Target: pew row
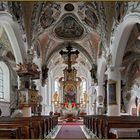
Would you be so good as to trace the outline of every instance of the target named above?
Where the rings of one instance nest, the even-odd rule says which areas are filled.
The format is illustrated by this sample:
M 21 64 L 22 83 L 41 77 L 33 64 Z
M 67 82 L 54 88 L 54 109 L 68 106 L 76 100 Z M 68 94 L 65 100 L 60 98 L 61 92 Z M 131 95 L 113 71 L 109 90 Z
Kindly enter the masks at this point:
M 44 139 L 58 124 L 58 117 L 56 116 L 34 116 L 30 117 L 18 117 L 14 118 L 8 117 L 1 117 L 0 120 L 0 139 L 13 139 L 11 138 L 18 139 Z
M 92 115 L 88 115 L 84 117 L 84 124 L 87 129 L 98 137 L 98 138 L 103 139 L 117 138 L 140 138 L 139 136 L 140 126 L 140 118 L 135 116 L 114 116 L 98 115 L 100 116 Z M 130 133 L 133 133 L 134 135 L 130 137 Z M 123 137 L 123 133 L 124 131 L 125 135 Z M 128 137 L 127 136 L 127 129 L 128 131 Z M 119 134 L 122 132 L 122 135 Z

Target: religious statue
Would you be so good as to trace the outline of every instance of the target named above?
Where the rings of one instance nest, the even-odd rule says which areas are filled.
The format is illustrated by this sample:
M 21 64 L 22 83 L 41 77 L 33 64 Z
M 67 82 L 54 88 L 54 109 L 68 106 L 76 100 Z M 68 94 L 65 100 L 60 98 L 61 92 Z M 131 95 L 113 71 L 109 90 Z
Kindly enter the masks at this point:
M 97 80 L 97 76 L 96 78 L 97 72 L 97 65 L 93 64 L 91 71 L 90 69 L 91 74 L 91 78 L 95 80 L 96 82 Z
M 16 68 L 17 66 L 17 71 L 21 71 L 22 69 L 22 64 L 21 63 L 17 64 Z
M 32 67 L 32 70 L 36 72 L 37 70 L 38 72 L 38 67 L 34 62 L 31 67 Z
M 26 58 L 25 61 L 22 65 L 22 71 L 28 71 L 28 65 L 26 61 Z
M 32 50 L 28 50 L 27 52 L 27 56 L 26 59 L 27 63 L 32 63 L 33 62 L 33 58 L 34 54 Z
M 54 98 L 54 102 L 57 102 L 59 99 L 58 93 L 56 92 L 55 91 L 53 98 Z
M 86 93 L 84 93 L 84 102 L 86 102 L 87 104 L 88 98 L 88 97 Z

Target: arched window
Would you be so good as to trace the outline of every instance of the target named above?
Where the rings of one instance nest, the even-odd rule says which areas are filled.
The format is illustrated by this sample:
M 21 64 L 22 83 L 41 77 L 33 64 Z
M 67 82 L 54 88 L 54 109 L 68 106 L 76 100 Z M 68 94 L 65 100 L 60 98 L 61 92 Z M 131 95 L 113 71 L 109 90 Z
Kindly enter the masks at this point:
M 4 99 L 4 90 L 3 87 L 4 89 L 3 85 L 4 87 L 3 75 L 3 71 L 1 67 L 0 68 L 0 99 Z
M 8 66 L 2 61 L 0 61 L 0 101 L 10 102 L 10 75 Z

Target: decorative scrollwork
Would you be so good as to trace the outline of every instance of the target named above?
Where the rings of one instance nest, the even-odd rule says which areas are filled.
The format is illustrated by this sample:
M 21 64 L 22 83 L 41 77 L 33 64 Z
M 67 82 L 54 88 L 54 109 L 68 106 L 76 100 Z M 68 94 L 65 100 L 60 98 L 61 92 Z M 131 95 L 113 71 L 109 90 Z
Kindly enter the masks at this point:
M 41 16 L 40 19 L 40 23 L 43 29 L 47 29 L 46 28 L 51 26 L 53 22 L 54 23 L 56 21 L 60 14 L 60 5 L 56 3 L 47 3 L 46 7 L 45 5 L 45 10 Z

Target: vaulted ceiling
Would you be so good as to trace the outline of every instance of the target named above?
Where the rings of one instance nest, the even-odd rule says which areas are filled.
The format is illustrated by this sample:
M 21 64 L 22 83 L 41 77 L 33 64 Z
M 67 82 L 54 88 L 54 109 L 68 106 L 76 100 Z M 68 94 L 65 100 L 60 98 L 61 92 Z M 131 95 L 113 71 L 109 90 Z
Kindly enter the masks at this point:
M 80 52 L 77 62 L 76 66 L 81 68 L 81 65 L 89 70 L 91 69 L 93 64 L 97 64 L 97 58 L 100 53 L 99 47 L 101 43 L 106 51 L 110 44 L 110 38 L 113 31 L 112 30 L 114 19 L 118 22 L 121 18 L 125 12 L 125 2 L 77 2 L 66 2 L 68 1 L 58 2 L 49 1 L 43 2 L 28 2 L 24 1 L 22 2 L 18 1 L 12 2 L 10 1 L 6 3 L 3 2 L 1 5 L 4 5 L 0 8 L 5 8 L 7 5 L 15 21 L 19 23 L 21 32 L 23 35 L 23 41 L 27 42 L 29 50 L 32 46 L 37 52 L 37 56 L 41 58 L 41 65 L 46 65 L 50 67 L 54 67 L 54 64 L 58 65 L 63 64 L 63 59 L 62 61 L 60 54 L 59 56 L 59 51 L 66 47 L 69 41 L 72 47 L 76 49 Z
M 40 44 L 41 49 L 46 52 L 42 57 L 47 61 L 49 55 L 53 53 L 58 46 L 63 46 L 64 42 L 70 41 L 74 43 L 72 44 L 77 44 L 81 47 L 81 51 L 88 56 L 88 58 L 91 62 L 89 63 L 96 63 L 97 52 L 99 43 L 102 39 L 108 42 L 110 37 L 113 18 L 115 9 L 114 11 L 115 2 L 9 2 L 9 7 L 11 8 L 11 12 L 21 25 L 23 32 L 25 32 L 27 36 L 27 39 L 29 46 L 36 45 Z

